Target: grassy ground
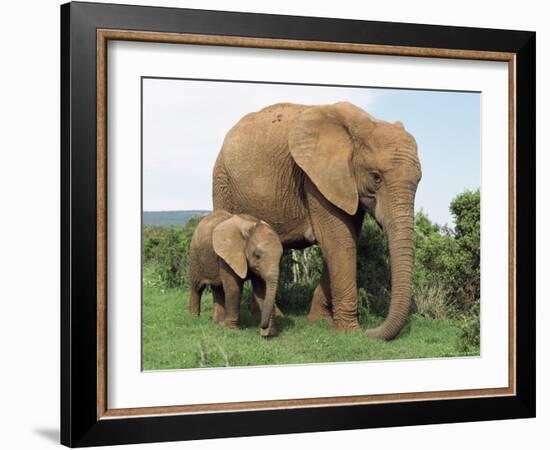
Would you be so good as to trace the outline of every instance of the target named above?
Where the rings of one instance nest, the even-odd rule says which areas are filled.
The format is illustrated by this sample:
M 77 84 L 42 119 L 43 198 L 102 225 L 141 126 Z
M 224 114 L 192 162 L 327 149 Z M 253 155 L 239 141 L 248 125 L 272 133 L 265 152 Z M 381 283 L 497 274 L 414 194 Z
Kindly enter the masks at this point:
M 211 321 L 212 297 L 207 291 L 203 295 L 201 318 L 191 317 L 187 311 L 188 293 L 180 290 L 165 290 L 145 286 L 143 293 L 143 370 L 231 366 L 239 366 L 377 360 L 478 355 L 479 351 L 467 353 L 460 351 L 460 330 L 456 321 L 428 320 L 414 314 L 399 337 L 391 342 L 370 341 L 361 334 L 337 334 L 326 321 L 314 324 L 308 323 L 304 313 L 287 313 L 284 318 L 278 318 L 279 337 L 263 339 L 259 334 L 258 318 L 251 315 L 244 301 L 241 310 L 241 331 L 232 331 Z M 376 318 L 361 324 L 363 329 L 374 325 L 381 320 Z

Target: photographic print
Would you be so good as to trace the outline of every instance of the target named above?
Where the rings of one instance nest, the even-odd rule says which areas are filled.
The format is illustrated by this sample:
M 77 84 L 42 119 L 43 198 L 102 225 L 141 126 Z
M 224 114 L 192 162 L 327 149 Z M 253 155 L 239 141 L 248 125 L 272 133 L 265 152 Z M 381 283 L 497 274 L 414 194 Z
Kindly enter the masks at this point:
M 298 364 L 428 358 L 473 357 L 480 355 L 480 150 L 481 97 L 479 92 L 276 83 L 250 81 L 141 77 L 142 172 L 142 370 L 155 370 Z
M 534 291 L 535 32 L 518 31 L 119 5 L 72 3 L 61 7 L 61 176 L 61 440 L 65 445 L 84 446 L 229 437 L 535 417 Z

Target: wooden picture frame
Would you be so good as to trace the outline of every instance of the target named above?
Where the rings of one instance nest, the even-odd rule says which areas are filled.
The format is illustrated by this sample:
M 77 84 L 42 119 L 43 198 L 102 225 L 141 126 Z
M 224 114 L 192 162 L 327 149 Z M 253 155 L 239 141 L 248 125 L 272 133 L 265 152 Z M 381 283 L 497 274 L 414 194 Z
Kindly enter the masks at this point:
M 61 443 L 70 446 L 83 446 L 336 430 L 452 422 L 535 417 L 535 38 L 535 33 L 530 32 L 332 19 L 85 3 L 76 2 L 61 6 L 61 206 Z M 509 69 L 509 299 L 509 382 L 506 388 L 261 401 L 124 409 L 110 409 L 107 404 L 106 324 L 107 224 L 106 220 L 107 144 L 106 98 L 107 45 L 108 40 L 117 40 L 332 52 L 505 61 Z

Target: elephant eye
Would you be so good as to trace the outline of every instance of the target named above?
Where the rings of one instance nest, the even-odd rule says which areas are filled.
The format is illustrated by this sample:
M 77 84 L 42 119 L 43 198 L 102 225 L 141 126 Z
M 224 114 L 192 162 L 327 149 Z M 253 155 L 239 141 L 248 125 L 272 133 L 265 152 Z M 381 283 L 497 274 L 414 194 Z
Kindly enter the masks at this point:
M 377 172 L 371 172 L 371 176 L 372 176 L 374 182 L 377 184 L 381 183 L 382 179 L 381 175 Z
M 261 255 L 259 251 L 257 250 L 256 249 L 253 253 L 253 257 L 257 260 L 260 259 Z

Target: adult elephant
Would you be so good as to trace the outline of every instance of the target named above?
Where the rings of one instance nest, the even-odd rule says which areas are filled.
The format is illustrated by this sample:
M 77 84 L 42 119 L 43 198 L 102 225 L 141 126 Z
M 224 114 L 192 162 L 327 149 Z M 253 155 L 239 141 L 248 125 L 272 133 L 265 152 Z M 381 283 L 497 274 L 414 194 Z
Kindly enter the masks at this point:
M 415 140 L 399 122 L 393 124 L 377 119 L 347 101 L 329 105 L 276 104 L 244 116 L 227 134 L 213 170 L 213 201 L 215 209 L 224 209 L 234 213 L 246 213 L 266 221 L 277 231 L 285 248 L 304 248 L 317 242 L 322 250 L 324 265 L 320 282 L 315 290 L 308 318 L 312 321 L 331 316 L 336 329 L 342 331 L 358 331 L 356 273 L 356 246 L 365 212 L 371 213 L 388 234 L 392 277 L 392 297 L 388 315 L 380 326 L 365 332 L 371 338 L 392 339 L 399 333 L 407 317 L 411 301 L 411 283 L 413 259 L 414 196 L 422 174 Z

